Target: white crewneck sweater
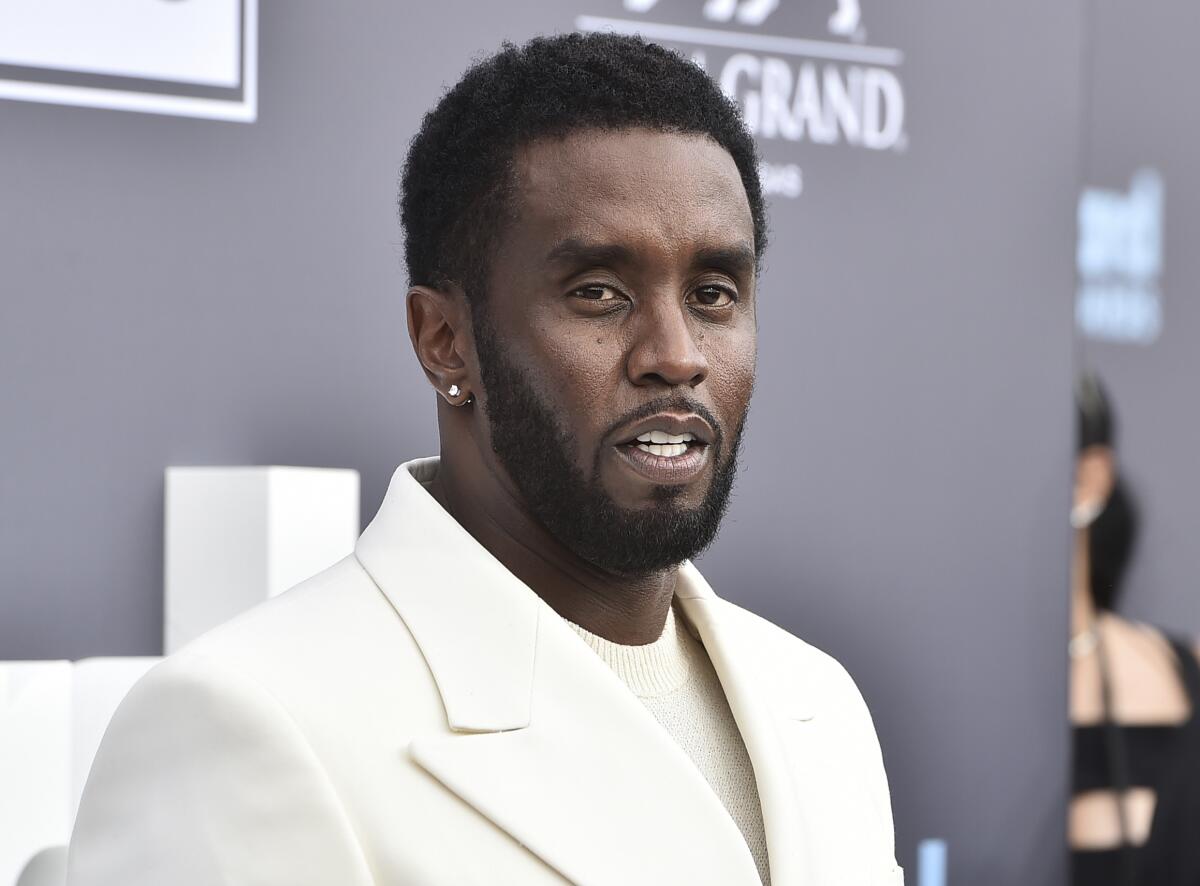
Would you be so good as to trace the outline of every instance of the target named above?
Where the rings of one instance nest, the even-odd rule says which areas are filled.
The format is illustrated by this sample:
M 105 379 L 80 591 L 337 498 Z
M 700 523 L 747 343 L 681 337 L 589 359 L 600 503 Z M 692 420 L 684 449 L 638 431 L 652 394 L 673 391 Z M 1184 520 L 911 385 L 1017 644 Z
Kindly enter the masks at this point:
M 761 807 L 751 761 L 720 683 L 703 645 L 690 635 L 670 607 L 662 635 L 652 643 L 639 646 L 617 644 L 589 632 L 571 622 L 567 622 L 630 689 L 694 763 L 739 828 L 751 852 L 764 886 L 770 886 L 767 850 Z

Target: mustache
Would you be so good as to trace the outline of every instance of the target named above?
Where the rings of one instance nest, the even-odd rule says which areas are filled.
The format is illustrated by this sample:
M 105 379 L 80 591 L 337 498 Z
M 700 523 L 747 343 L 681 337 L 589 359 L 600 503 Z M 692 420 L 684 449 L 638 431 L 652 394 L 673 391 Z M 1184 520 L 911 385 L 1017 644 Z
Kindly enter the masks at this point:
M 707 407 L 697 401 L 682 397 L 668 395 L 654 399 L 631 410 L 624 414 L 611 424 L 605 434 L 610 435 L 623 425 L 635 422 L 662 412 L 691 413 L 698 415 L 707 422 L 714 432 L 714 445 L 717 451 L 722 451 L 725 437 L 723 426 Z

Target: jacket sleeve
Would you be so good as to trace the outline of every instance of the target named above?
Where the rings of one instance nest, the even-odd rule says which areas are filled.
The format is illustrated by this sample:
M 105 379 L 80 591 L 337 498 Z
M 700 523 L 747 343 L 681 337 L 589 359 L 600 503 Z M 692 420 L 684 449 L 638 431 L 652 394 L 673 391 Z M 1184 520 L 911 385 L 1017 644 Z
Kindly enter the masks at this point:
M 70 845 L 67 886 L 372 886 L 374 879 L 332 785 L 318 759 L 287 711 L 261 686 L 216 663 L 186 651 L 160 664 L 137 684 L 119 708 L 103 740 L 86 785 Z

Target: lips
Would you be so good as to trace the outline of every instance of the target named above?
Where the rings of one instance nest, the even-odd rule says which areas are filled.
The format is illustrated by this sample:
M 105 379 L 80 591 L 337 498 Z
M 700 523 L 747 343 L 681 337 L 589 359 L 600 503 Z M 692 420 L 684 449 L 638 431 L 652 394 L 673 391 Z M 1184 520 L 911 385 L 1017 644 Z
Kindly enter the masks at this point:
M 690 443 L 682 454 L 670 456 L 653 454 L 635 444 L 616 445 L 615 449 L 621 462 L 642 478 L 656 485 L 677 485 L 689 483 L 698 477 L 706 467 L 710 459 L 711 446 L 701 443 Z
M 712 443 L 715 437 L 714 430 L 704 418 L 696 414 L 664 412 L 642 419 L 618 432 L 615 448 L 623 465 L 645 480 L 658 485 L 678 485 L 690 482 L 700 475 L 709 462 Z

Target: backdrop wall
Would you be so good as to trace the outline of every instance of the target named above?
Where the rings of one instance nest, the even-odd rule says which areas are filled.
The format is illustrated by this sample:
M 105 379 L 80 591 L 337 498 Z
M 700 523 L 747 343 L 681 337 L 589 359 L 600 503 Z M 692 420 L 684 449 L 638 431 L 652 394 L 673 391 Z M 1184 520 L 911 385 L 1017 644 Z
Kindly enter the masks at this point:
M 1200 424 L 1195 406 L 1200 357 L 1195 344 L 1200 337 L 1200 254 L 1193 245 L 1200 226 L 1200 180 L 1195 161 L 1200 140 L 1200 115 L 1189 78 L 1180 76 L 1182 60 L 1190 57 L 1189 36 L 1200 30 L 1200 6 L 1163 0 L 1092 0 L 1087 7 L 1089 48 L 1085 169 L 1087 187 L 1121 195 L 1127 201 L 1112 224 L 1081 217 L 1081 248 L 1097 241 L 1114 246 L 1106 254 L 1126 257 L 1108 269 L 1109 283 L 1127 300 L 1147 297 L 1157 300 L 1161 320 L 1151 335 L 1141 335 L 1136 312 L 1113 310 L 1111 323 L 1080 326 L 1081 360 L 1106 380 L 1118 415 L 1120 464 L 1141 504 L 1142 536 L 1128 577 L 1123 607 L 1130 615 L 1182 634 L 1200 635 L 1200 550 L 1193 539 L 1200 520 L 1200 486 L 1194 465 L 1200 448 Z M 1133 180 L 1141 169 L 1161 182 L 1160 200 L 1138 199 Z
M 874 711 L 893 785 L 900 862 L 912 871 L 919 838 L 949 840 L 952 883 L 1060 883 L 1066 762 L 1065 669 L 1074 203 L 1078 188 L 1080 8 L 1075 4 L 868 3 L 795 4 L 595 0 L 506 4 L 264 3 L 260 9 L 258 121 L 249 125 L 0 101 L 0 232 L 5 294 L 0 335 L 3 494 L 0 498 L 0 659 L 150 654 L 160 651 L 163 469 L 166 465 L 275 463 L 354 467 L 362 473 L 363 519 L 373 514 L 396 463 L 435 450 L 434 402 L 407 344 L 395 192 L 398 169 L 420 116 L 472 58 L 509 39 L 580 27 L 639 28 L 692 54 L 737 95 L 760 138 L 771 192 L 772 245 L 761 289 L 760 370 L 740 482 L 727 527 L 701 565 L 719 591 L 838 656 L 856 676 Z

